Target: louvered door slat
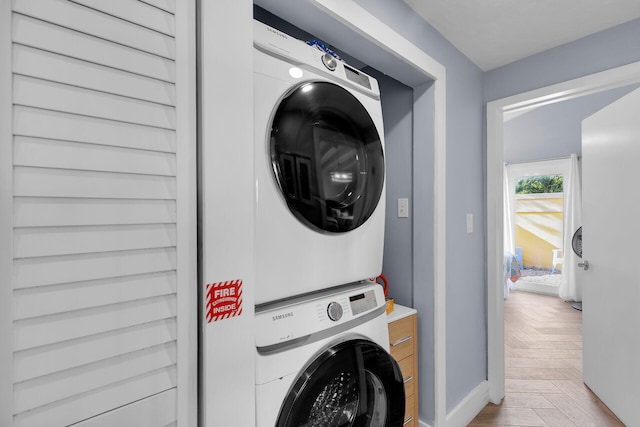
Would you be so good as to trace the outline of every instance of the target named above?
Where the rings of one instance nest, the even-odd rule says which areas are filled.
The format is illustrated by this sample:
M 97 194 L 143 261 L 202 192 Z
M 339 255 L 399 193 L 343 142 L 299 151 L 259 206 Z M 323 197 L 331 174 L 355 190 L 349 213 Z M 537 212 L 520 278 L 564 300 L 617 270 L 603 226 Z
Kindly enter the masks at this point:
M 20 106 L 14 106 L 14 134 L 19 135 L 99 144 L 168 152 L 176 152 L 176 147 L 175 130 L 173 130 L 84 116 Z
M 162 320 L 146 323 L 103 333 L 52 344 L 45 346 L 16 352 L 14 359 L 14 381 L 19 382 L 107 359 L 146 348 L 176 340 L 176 324 L 175 319 L 162 319 Z
M 107 2 L 100 0 L 74 0 L 75 3 L 81 4 L 120 18 L 154 30 L 167 35 L 175 36 L 175 23 L 173 14 L 166 11 L 142 2 L 135 0 L 111 0 Z
M 85 282 L 69 283 L 16 290 L 14 297 L 14 316 L 16 320 L 96 307 L 163 295 L 169 295 L 176 292 L 176 277 L 175 272 L 155 273 L 111 278 Z
M 89 199 L 38 197 L 19 197 L 14 200 L 14 227 L 72 226 L 96 225 L 139 224 L 151 223 L 155 224 L 166 223 L 174 223 L 176 219 L 176 205 L 175 200 L 103 199 Z
M 14 140 L 14 164 L 18 166 L 30 166 L 48 168 L 68 169 L 128 173 L 171 176 L 176 176 L 176 168 L 175 153 L 151 152 L 147 150 L 141 150 L 47 139 L 16 136 Z
M 171 13 L 175 13 L 175 0 L 140 0 L 143 1 L 143 2 L 153 6 Z
M 85 393 L 25 412 L 18 414 L 14 417 L 14 427 L 22 427 L 45 426 L 50 427 L 67 426 L 147 397 L 176 387 L 176 366 L 170 366 L 139 377 L 134 377 L 100 389 Z M 142 416 L 138 413 L 132 420 L 144 419 L 147 414 Z M 171 416 L 175 418 L 175 408 L 169 407 L 172 412 Z M 162 408 L 155 408 L 160 411 L 167 410 Z M 134 425 L 138 425 L 138 421 L 134 421 Z
M 175 42 L 174 38 L 140 26 L 135 25 L 112 16 L 66 0 L 14 0 L 14 11 L 35 18 L 86 34 L 163 57 L 171 59 L 175 59 Z
M 77 86 L 111 93 L 167 105 L 175 105 L 175 85 L 170 83 L 97 64 L 22 45 L 15 45 L 13 52 L 14 73 Z
M 13 40 L 17 43 L 104 65 L 118 69 L 169 82 L 175 82 L 175 65 L 172 60 L 164 58 L 105 40 L 67 29 L 39 20 L 22 15 L 15 15 L 13 19 Z
M 23 350 L 35 347 L 105 332 L 148 322 L 175 317 L 175 296 L 170 295 L 105 306 L 31 319 L 21 320 L 14 322 L 14 349 Z
M 175 419 L 175 407 L 176 393 L 175 389 L 171 389 L 148 398 L 117 409 L 82 422 L 75 425 L 74 427 L 102 427 L 125 426 L 133 419 L 139 419 L 135 427 L 153 427 L 175 425 L 171 420 Z M 135 416 L 140 413 L 145 413 L 145 417 L 140 418 Z
M 101 92 L 29 77 L 16 75 L 14 79 L 14 103 L 20 105 L 75 114 L 169 129 L 175 128 L 175 112 L 173 107 Z
M 176 199 L 176 185 L 175 178 L 162 176 L 80 171 L 67 169 L 16 167 L 14 173 L 14 195 L 19 196 L 109 198 L 144 199 Z
M 14 389 L 14 410 L 19 413 L 50 404 L 59 400 L 68 398 L 122 381 L 132 377 L 137 377 L 158 369 L 165 368 L 174 364 L 176 356 L 175 342 L 172 342 L 125 354 L 117 358 L 112 358 L 105 362 L 99 362 L 79 366 L 75 368 L 15 384 Z
M 152 224 L 150 225 L 88 226 L 67 227 L 27 228 L 16 229 L 14 233 L 14 258 L 31 258 L 49 256 L 78 254 L 172 247 L 176 246 L 176 230 L 174 224 Z
M 122 276 L 174 270 L 176 266 L 175 262 L 176 254 L 175 248 L 154 249 L 60 256 L 16 259 L 14 263 L 14 289 L 91 280 Z

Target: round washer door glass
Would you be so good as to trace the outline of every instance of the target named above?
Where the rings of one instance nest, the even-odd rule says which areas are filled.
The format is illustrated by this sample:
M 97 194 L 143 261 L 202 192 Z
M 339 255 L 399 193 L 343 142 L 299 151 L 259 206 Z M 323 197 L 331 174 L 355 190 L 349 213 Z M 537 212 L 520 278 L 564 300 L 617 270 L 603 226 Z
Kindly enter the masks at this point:
M 276 427 L 390 427 L 401 426 L 404 421 L 405 397 L 403 379 L 397 363 L 386 351 L 372 342 L 364 340 L 352 340 L 337 345 L 329 349 L 316 359 L 311 364 L 299 377 L 290 391 L 281 409 Z
M 308 82 L 297 87 L 281 100 L 272 122 L 270 141 L 271 160 L 277 182 L 290 210 L 302 223 L 318 231 L 338 233 L 350 231 L 360 226 L 373 214 L 382 194 L 384 179 L 384 159 L 382 143 L 374 122 L 365 108 L 356 97 L 340 86 L 326 82 Z

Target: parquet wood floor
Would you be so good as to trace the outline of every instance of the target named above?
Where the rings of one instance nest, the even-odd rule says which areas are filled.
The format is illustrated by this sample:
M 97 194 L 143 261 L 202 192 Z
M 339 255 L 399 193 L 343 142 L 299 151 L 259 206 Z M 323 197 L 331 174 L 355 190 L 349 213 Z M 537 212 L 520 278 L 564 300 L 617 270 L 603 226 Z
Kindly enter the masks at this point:
M 475 417 L 470 426 L 541 426 L 596 427 L 624 426 L 582 381 L 582 313 L 557 297 L 514 291 L 505 302 L 505 397 L 500 406 L 490 403 Z

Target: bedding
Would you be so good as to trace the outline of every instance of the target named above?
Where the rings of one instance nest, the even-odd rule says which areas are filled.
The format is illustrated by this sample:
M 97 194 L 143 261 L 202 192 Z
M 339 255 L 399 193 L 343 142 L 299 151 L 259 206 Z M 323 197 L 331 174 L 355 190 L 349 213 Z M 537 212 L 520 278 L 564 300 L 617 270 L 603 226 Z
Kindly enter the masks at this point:
M 507 251 L 504 255 L 504 273 L 503 277 L 504 285 L 504 296 L 505 300 L 508 296 L 510 291 L 511 290 L 516 288 L 515 283 L 521 276 L 521 272 L 519 262 L 513 254 Z

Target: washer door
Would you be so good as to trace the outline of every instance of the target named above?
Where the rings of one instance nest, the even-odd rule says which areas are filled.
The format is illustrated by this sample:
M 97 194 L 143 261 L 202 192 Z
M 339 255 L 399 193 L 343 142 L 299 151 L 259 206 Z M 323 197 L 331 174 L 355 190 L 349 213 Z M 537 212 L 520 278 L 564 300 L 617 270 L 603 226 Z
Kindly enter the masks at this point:
M 316 359 L 311 364 L 299 377 L 290 391 L 282 407 L 276 427 L 340 427 L 344 426 L 371 427 L 390 427 L 401 426 L 404 420 L 405 400 L 404 386 L 400 370 L 396 362 L 384 349 L 372 342 L 363 340 L 352 340 L 337 345 L 329 349 Z
M 365 108 L 351 93 L 336 84 L 325 82 L 307 82 L 295 88 L 280 102 L 272 122 L 270 142 L 270 154 L 276 180 L 290 210 L 302 223 L 318 231 L 340 233 L 352 230 L 360 226 L 373 214 L 382 194 L 384 179 L 384 159 L 382 143 L 374 122 Z

